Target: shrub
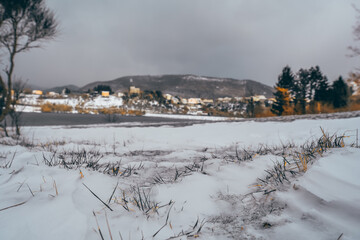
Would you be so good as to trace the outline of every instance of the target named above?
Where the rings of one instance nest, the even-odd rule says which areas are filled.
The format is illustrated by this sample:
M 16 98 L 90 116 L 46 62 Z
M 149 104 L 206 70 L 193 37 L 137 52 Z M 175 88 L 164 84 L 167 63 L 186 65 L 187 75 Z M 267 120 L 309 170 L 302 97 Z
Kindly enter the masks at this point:
M 100 112 L 98 113 L 105 114 L 119 114 L 124 115 L 126 114 L 126 110 L 125 110 L 122 108 L 111 107 L 109 108 L 104 108 L 97 110 Z
M 256 119 L 257 118 L 264 117 L 270 117 L 277 116 L 269 109 L 271 108 L 265 108 L 262 112 L 258 113 L 255 114 Z
M 84 108 L 82 107 L 78 105 L 78 106 L 75 107 L 75 110 L 80 114 L 89 114 L 94 111 L 91 110 L 86 108 Z
M 130 115 L 141 116 L 145 114 L 145 112 L 138 110 L 128 110 L 128 114 Z
M 41 105 L 41 112 L 45 112 L 43 113 L 49 112 L 53 112 L 53 105 L 49 103 L 44 103 L 46 104 Z
M 46 103 L 42 105 L 41 106 L 41 111 L 44 112 L 71 112 L 73 108 L 71 106 L 64 104 L 56 104 Z
M 57 104 L 59 105 L 54 105 L 55 107 L 55 111 L 58 112 L 71 112 L 73 108 L 71 108 L 73 107 L 65 104 Z
M 109 107 L 111 108 L 105 108 L 99 109 L 99 113 L 108 115 L 115 114 L 126 115 L 130 115 L 141 116 L 145 114 L 145 112 L 144 111 L 136 110 L 127 110 L 123 108 Z

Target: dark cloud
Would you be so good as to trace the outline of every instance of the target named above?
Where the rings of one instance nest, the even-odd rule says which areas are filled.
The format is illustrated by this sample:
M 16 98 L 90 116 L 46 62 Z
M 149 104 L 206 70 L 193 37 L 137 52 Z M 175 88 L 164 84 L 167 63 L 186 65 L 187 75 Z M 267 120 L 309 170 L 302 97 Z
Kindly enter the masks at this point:
M 83 85 L 91 81 L 108 80 L 127 75 L 181 73 L 190 73 L 202 75 L 253 79 L 271 85 L 275 83 L 278 75 L 283 67 L 288 63 L 294 70 L 318 64 L 326 75 L 332 80 L 340 74 L 345 75 L 354 68 L 358 60 L 346 58 L 347 48 L 352 42 L 352 26 L 355 22 L 355 12 L 351 6 L 352 0 L 305 0 L 301 1 L 291 0 L 276 0 L 272 1 L 254 0 L 156 0 L 152 1 L 142 0 L 48 0 L 48 6 L 55 10 L 61 27 L 60 35 L 54 42 L 46 43 L 43 50 L 34 50 L 17 57 L 16 75 L 35 84 L 50 86 L 65 84 Z

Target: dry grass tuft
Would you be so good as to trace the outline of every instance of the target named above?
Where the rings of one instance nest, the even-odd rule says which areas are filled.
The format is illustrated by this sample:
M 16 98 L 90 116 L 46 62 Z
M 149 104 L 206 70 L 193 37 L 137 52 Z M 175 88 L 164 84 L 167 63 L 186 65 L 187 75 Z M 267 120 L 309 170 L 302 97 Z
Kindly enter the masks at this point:
M 64 104 L 57 104 L 45 103 L 40 106 L 41 108 L 41 112 L 45 113 L 52 112 L 71 112 L 73 110 L 72 106 L 71 106 Z

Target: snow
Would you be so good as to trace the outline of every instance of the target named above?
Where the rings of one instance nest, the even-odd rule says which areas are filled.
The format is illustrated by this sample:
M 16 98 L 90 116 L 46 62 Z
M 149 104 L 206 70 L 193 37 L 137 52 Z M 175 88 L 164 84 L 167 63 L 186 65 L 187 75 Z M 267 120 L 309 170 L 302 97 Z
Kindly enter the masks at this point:
M 194 229 L 192 234 L 201 239 L 336 239 L 342 234 L 342 239 L 359 239 L 360 205 L 360 149 L 350 146 L 356 141 L 353 130 L 359 127 L 360 117 L 342 119 L 306 119 L 289 122 L 214 122 L 182 127 L 161 126 L 157 127 L 137 126 L 129 128 L 118 125 L 23 127 L 23 132 L 29 147 L 22 146 L 13 139 L 6 138 L 0 139 L 0 227 L 0 239 L 100 239 L 96 218 L 105 239 L 110 239 L 107 223 L 107 219 L 114 239 L 132 239 L 166 239 Z M 347 130 L 346 147 L 329 150 L 308 166 L 308 171 L 291 178 L 289 183 L 279 186 L 278 190 L 268 195 L 254 192 L 259 178 L 264 178 L 265 170 L 272 168 L 274 162 L 282 161 L 282 157 L 270 153 L 262 156 L 254 155 L 252 161 L 238 162 L 230 159 L 235 156 L 235 149 L 251 151 L 262 145 L 273 147 L 292 143 L 300 146 L 310 139 L 317 139 L 321 134 L 320 126 L 330 133 L 342 134 Z M 82 166 L 67 169 L 63 166 L 46 166 L 44 159 L 58 158 L 62 154 L 68 159 L 83 151 L 104 155 L 98 163 L 103 164 L 98 171 Z M 139 195 L 137 188 L 153 203 L 159 203 L 160 208 L 145 213 L 135 206 L 133 199 Z M 107 163 L 118 164 L 122 173 L 127 168 L 134 168 L 130 176 L 105 174 L 104 169 Z M 109 206 L 113 212 L 97 199 L 83 184 L 87 186 L 100 198 L 107 203 L 117 183 L 117 187 Z M 124 195 L 128 201 L 129 211 L 125 210 L 122 199 Z M 200 232 L 196 231 L 202 221 L 206 221 Z M 155 176 L 161 176 L 162 182 L 155 182 Z M 261 206 L 274 208 L 271 213 Z M 267 222 L 271 227 L 267 228 L 261 227 Z M 176 171 L 181 174 L 175 181 Z M 2 210 L 19 203 L 24 204 Z M 176 239 L 188 239 L 185 235 Z
M 358 172 L 359 166 L 360 149 L 348 148 L 338 150 L 334 150 L 332 154 L 318 160 L 304 176 L 295 183 L 297 190 L 292 188 L 288 191 L 277 194 L 280 199 L 289 204 L 284 214 L 290 223 L 275 229 L 271 234 L 274 238 L 282 237 L 293 235 L 292 239 L 304 239 L 303 235 L 314 236 L 310 239 L 331 239 L 344 233 L 343 239 L 360 239 L 359 223 L 360 217 L 360 176 Z
M 21 104 L 28 105 L 36 105 L 40 97 L 40 95 L 31 94 L 27 94 L 26 97 L 18 99 Z
M 115 96 L 111 96 L 107 97 L 98 96 L 89 101 L 85 102 L 84 107 L 87 108 L 93 108 L 91 109 L 101 108 L 118 107 L 123 105 L 123 101 L 122 98 L 119 98 Z
M 172 114 L 161 114 L 147 113 L 143 116 L 152 117 L 160 117 L 164 118 L 181 119 L 197 120 L 208 121 L 229 121 L 233 119 L 228 117 L 209 116 L 204 116 L 190 115 Z M 238 120 L 240 119 L 239 117 Z
M 198 80 L 205 81 L 209 80 L 213 81 L 222 82 L 225 80 L 221 78 L 211 78 L 199 76 L 194 75 L 190 75 L 188 76 L 184 76 L 183 79 L 188 80 Z
M 37 106 L 21 105 L 15 105 L 15 111 L 18 112 L 35 112 L 39 113 L 41 112 L 41 108 Z
M 81 97 L 75 98 L 50 98 L 40 99 L 38 95 L 26 95 L 26 97 L 19 99 L 19 103 L 23 105 L 16 105 L 16 109 L 21 112 L 39 112 L 39 106 L 43 104 L 48 103 L 57 105 L 61 104 L 70 106 L 74 108 L 77 106 L 83 106 L 83 108 L 96 109 L 114 107 L 119 107 L 123 105 L 123 99 L 115 96 L 110 96 L 106 97 L 98 96 L 93 98 L 89 98 L 85 100 Z

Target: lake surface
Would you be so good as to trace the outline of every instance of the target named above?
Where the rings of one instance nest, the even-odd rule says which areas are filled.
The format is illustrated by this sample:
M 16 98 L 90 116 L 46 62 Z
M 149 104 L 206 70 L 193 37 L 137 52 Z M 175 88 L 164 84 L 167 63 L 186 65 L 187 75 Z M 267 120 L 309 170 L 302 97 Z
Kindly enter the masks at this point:
M 197 123 L 202 123 L 206 122 L 202 120 L 186 119 L 179 119 L 159 117 L 133 116 L 111 115 L 103 115 L 101 114 L 97 115 L 87 114 L 53 113 L 29 113 L 25 112 L 21 114 L 20 126 L 43 126 L 66 125 L 89 125 L 93 124 L 128 123 L 143 123 L 147 125 L 160 125 L 164 124 L 169 125 L 191 125 Z M 8 127 L 10 124 L 10 119 L 8 119 Z

